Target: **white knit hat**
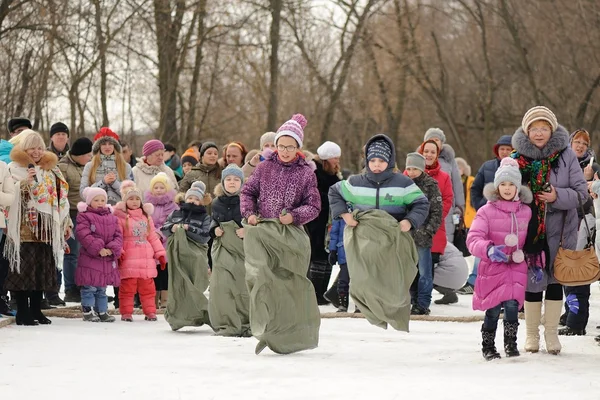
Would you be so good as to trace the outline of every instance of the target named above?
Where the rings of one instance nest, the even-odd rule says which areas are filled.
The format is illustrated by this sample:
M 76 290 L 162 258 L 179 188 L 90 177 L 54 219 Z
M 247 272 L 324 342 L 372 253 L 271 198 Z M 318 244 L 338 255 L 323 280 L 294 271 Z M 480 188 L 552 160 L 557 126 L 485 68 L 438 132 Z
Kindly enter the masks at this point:
M 327 141 L 321 145 L 317 150 L 318 155 L 321 160 L 326 160 L 341 157 L 341 150 L 340 146 L 335 143 L 330 141 Z
M 527 111 L 524 116 L 522 122 L 522 127 L 525 134 L 527 134 L 529 126 L 535 121 L 542 120 L 548 122 L 551 126 L 553 132 L 557 129 L 558 125 L 558 121 L 555 115 L 551 110 L 546 107 L 542 106 L 535 106 Z
M 500 165 L 495 174 L 494 181 L 494 188 L 497 189 L 502 182 L 510 182 L 514 184 L 517 188 L 517 194 L 521 188 L 522 176 L 519 170 L 519 166 L 517 161 L 509 157 L 507 157 L 501 160 Z

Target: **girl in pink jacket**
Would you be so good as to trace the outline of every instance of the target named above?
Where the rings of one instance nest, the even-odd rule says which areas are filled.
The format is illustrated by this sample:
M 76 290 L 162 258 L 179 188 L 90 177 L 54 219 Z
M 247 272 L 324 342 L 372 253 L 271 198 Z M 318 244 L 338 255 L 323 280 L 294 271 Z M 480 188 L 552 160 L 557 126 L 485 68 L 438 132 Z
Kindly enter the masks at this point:
M 525 243 L 528 224 L 531 217 L 531 210 L 528 205 L 532 200 L 532 194 L 528 187 L 520 184 L 522 179 L 517 162 L 510 158 L 503 158 L 492 182 L 484 187 L 484 196 L 488 199 L 488 203 L 479 209 L 467 236 L 467 245 L 472 255 L 481 259 L 473 299 L 473 309 L 486 311 L 484 322 L 481 329 L 482 335 L 482 352 L 485 359 L 489 360 L 501 358 L 495 347 L 495 338 L 499 315 L 504 306 L 504 349 L 507 357 L 520 356 L 517 346 L 518 310 L 523 306 L 527 281 L 527 266 L 522 248 Z
M 122 201 L 115 205 L 115 214 L 118 218 L 120 228 L 123 233 L 123 249 L 119 264 L 121 282 L 119 297 L 121 320 L 132 322 L 134 294 L 138 291 L 146 321 L 157 321 L 155 298 L 156 292 L 153 278 L 157 276 L 156 262 L 159 262 L 162 269 L 166 268 L 166 254 L 160 238 L 156 231 L 151 216 L 155 208 L 149 203 L 142 204 L 142 194 L 133 181 L 124 181 L 121 185 L 121 193 Z

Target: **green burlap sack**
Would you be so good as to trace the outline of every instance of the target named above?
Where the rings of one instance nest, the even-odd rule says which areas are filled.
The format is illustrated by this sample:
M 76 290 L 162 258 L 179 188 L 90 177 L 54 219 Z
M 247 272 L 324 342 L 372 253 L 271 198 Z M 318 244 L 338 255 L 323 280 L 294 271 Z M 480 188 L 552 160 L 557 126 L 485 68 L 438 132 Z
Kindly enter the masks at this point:
M 169 238 L 167 244 L 167 251 L 169 263 L 169 278 L 168 283 L 169 299 L 165 313 L 165 318 L 171 327 L 175 331 L 187 326 L 199 326 L 210 323 L 208 312 L 208 301 L 204 294 L 209 284 L 208 267 L 207 245 L 198 243 L 188 238 L 184 229 L 178 229 Z
M 214 239 L 212 247 L 212 256 L 213 268 L 210 283 L 210 293 L 208 307 L 211 324 L 217 335 L 224 336 L 251 336 L 249 317 L 249 296 L 245 279 L 244 242 L 236 234 L 236 230 L 240 228 L 233 220 L 219 225 L 224 232 L 223 236 Z
M 409 328 L 411 301 L 409 289 L 417 273 L 418 252 L 410 234 L 401 232 L 398 222 L 386 212 L 379 210 L 360 211 L 354 211 L 354 218 L 360 223 L 355 227 L 346 226 L 344 233 L 344 244 L 350 278 L 350 294 L 357 306 L 371 324 L 386 329 L 388 324 L 397 330 L 408 332 Z
M 316 348 L 318 344 L 320 323 L 320 315 L 313 286 L 306 276 L 310 261 L 310 244 L 308 236 L 302 229 L 293 225 L 283 225 L 276 219 L 264 219 L 256 226 L 245 225 L 246 230 L 244 244 L 247 286 L 250 294 L 250 322 L 252 334 L 259 340 L 256 350 L 257 355 L 267 346 L 276 353 L 285 354 Z

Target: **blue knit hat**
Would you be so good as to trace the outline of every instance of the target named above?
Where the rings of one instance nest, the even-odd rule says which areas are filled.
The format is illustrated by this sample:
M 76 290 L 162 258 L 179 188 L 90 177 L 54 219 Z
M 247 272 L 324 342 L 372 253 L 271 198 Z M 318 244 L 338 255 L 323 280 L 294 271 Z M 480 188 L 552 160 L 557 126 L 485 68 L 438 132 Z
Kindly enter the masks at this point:
M 238 166 L 235 164 L 229 164 L 222 172 L 221 183 L 225 183 L 224 182 L 227 176 L 235 176 L 239 178 L 242 182 L 243 184 L 244 179 L 244 175 L 242 169 Z
M 387 163 L 389 163 L 391 159 L 392 155 L 392 150 L 388 142 L 384 140 L 377 140 L 370 143 L 367 149 L 367 162 L 374 158 L 378 158 L 382 160 Z

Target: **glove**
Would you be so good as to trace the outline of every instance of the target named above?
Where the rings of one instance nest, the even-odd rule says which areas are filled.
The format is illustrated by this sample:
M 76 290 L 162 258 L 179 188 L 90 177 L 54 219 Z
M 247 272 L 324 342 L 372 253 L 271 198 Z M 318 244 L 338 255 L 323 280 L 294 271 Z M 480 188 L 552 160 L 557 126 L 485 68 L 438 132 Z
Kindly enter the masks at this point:
M 160 256 L 158 260 L 159 261 L 161 270 L 165 270 L 167 262 L 165 256 Z
M 530 267 L 530 268 L 532 271 L 532 275 L 530 279 L 531 279 L 532 283 L 538 283 L 542 281 L 543 277 L 543 271 L 540 267 L 536 266 L 534 267 Z
M 502 250 L 507 246 L 503 245 L 498 245 L 500 246 L 491 246 L 488 250 L 488 256 L 492 262 L 508 262 L 508 257 Z
M 338 256 L 337 251 L 330 251 L 328 258 L 328 261 L 331 266 L 335 265 L 338 261 Z
M 569 307 L 569 311 L 575 314 L 578 314 L 579 308 L 579 301 L 576 295 L 574 294 L 569 294 L 566 299 L 566 302 L 568 309 Z

